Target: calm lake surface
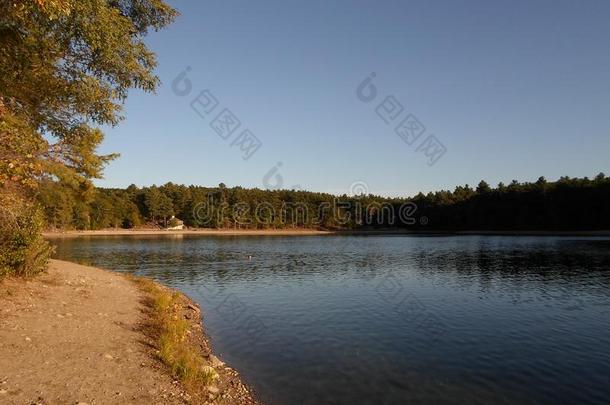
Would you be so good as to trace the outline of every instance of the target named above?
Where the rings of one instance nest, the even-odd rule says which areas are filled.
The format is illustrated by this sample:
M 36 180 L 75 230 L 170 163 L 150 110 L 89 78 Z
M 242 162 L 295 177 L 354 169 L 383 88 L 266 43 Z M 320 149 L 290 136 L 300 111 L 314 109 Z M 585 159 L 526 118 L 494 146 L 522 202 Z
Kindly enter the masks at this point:
M 58 258 L 152 277 L 189 295 L 202 305 L 205 325 L 215 352 L 239 371 L 263 401 L 269 404 L 310 404 L 503 403 L 507 404 L 554 403 L 610 403 L 610 238 L 457 236 L 395 236 L 195 237 L 171 235 L 166 237 L 98 237 L 56 240 Z

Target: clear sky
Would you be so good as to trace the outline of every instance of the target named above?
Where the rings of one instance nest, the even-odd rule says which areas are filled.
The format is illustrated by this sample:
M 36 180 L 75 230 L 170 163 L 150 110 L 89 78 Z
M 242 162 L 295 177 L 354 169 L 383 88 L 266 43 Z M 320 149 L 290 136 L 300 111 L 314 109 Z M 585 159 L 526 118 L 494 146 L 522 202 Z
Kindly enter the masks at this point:
M 275 174 L 280 174 L 284 187 L 348 194 L 354 183 L 375 194 L 407 195 L 466 184 L 476 185 L 481 178 L 489 182 L 534 181 L 541 175 L 552 181 L 562 175 L 583 177 L 610 171 L 610 4 L 606 1 L 274 1 L 207 1 L 171 2 L 182 14 L 172 26 L 146 38 L 151 49 L 158 55 L 158 73 L 162 84 L 155 95 L 132 91 L 125 105 L 125 120 L 117 128 L 107 128 L 102 152 L 120 152 L 122 157 L 110 164 L 98 186 L 117 186 L 162 184 L 168 182 L 214 186 L 223 181 L 227 186 L 261 187 L 278 185 Z M 393 131 L 406 115 L 413 114 L 427 130 L 410 146 Z M 225 141 L 209 124 L 227 107 L 242 124 Z M 207 88 L 219 104 L 202 119 L 189 103 Z M 431 133 L 447 150 L 433 166 L 419 147 Z M 246 161 L 240 148 L 239 136 L 247 128 L 263 145 Z M 377 97 L 367 104 L 356 96 L 357 86 L 373 71 Z M 191 93 L 181 96 L 172 90 L 172 80 L 188 66 Z M 385 115 L 388 125 L 376 112 L 376 107 L 392 94 L 402 106 Z M 279 171 L 268 173 L 280 161 Z

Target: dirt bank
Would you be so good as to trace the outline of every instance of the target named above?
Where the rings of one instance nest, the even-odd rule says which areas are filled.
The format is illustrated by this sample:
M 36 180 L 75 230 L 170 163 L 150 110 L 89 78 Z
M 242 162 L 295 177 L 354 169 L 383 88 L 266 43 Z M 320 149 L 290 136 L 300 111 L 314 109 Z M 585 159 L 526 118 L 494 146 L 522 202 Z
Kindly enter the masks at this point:
M 120 274 L 62 261 L 52 260 L 47 273 L 30 280 L 10 279 L 0 281 L 0 404 L 177 404 L 192 403 L 255 404 L 247 387 L 242 384 L 236 372 L 211 355 L 209 344 L 202 331 L 199 308 L 183 296 L 184 308 L 180 309 L 189 324 L 189 338 L 220 376 L 211 388 L 202 388 L 196 392 L 186 391 L 182 384 L 173 378 L 170 370 L 158 359 L 154 331 L 150 331 L 150 309 L 146 305 L 147 297 L 135 283 Z

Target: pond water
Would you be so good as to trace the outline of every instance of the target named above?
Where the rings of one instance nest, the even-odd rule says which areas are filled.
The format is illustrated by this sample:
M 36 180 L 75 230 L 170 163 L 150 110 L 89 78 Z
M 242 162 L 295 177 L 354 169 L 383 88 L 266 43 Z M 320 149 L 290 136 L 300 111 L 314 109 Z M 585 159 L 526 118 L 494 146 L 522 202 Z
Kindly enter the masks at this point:
M 57 245 L 56 257 L 110 269 L 149 276 L 182 291 L 200 303 L 204 316 L 204 323 L 215 352 L 237 370 L 266 404 L 330 404 L 481 403 L 529 404 L 534 403 L 610 403 L 610 238 L 466 236 L 236 236 L 206 237 L 170 235 L 166 237 L 87 237 L 52 241 Z

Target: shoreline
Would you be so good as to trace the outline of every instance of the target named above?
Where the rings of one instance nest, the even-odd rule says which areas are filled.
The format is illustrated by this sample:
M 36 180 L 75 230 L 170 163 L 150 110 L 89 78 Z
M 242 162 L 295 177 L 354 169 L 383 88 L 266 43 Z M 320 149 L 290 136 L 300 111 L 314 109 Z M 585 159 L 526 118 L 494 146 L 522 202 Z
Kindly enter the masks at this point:
M 307 229 L 275 229 L 253 230 L 213 229 L 204 229 L 167 230 L 155 229 L 121 229 L 49 231 L 43 232 L 43 236 L 48 239 L 106 236 L 314 236 L 331 235 L 378 236 L 389 235 L 422 236 L 458 236 L 463 235 L 500 236 L 610 236 L 610 230 L 570 231 L 522 230 L 518 231 L 504 230 L 485 231 L 481 230 L 415 230 L 393 229 L 363 230 L 329 230 Z
M 139 229 L 135 230 L 125 229 L 113 229 L 111 230 L 87 230 L 47 231 L 42 233 L 45 238 L 66 238 L 86 236 L 157 236 L 180 235 L 213 236 L 237 236 L 241 235 L 246 236 L 259 236 L 263 235 L 270 236 L 321 235 L 329 235 L 336 232 L 309 229 L 299 230 L 247 230 L 213 229 L 197 229 L 171 230 L 151 229 L 147 230 Z
M 227 365 L 213 353 L 203 322 L 202 310 L 190 297 L 153 280 L 71 262 L 52 259 L 46 271 L 31 278 L 8 277 L 0 280 L 0 402 L 12 404 L 33 403 L 138 403 L 175 404 L 206 403 L 260 405 L 250 386 L 243 382 L 237 371 Z M 177 353 L 169 361 L 163 357 L 163 327 L 158 317 L 179 322 L 185 334 L 174 339 L 180 353 L 188 351 L 191 370 L 199 376 L 200 370 L 208 373 L 208 380 L 194 379 L 177 372 L 172 361 L 182 361 Z M 158 304 L 159 294 L 171 298 L 171 313 L 159 313 Z

